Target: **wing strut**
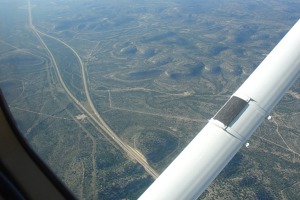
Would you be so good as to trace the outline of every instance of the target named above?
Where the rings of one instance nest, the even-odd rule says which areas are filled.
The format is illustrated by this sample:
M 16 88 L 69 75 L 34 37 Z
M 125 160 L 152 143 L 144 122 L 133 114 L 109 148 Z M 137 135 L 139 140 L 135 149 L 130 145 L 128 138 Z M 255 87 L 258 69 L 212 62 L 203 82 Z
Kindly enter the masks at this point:
M 202 193 L 228 163 L 268 115 L 274 107 L 297 79 L 300 73 L 300 19 L 271 52 L 235 93 L 231 97 L 228 101 L 191 142 L 143 194 L 139 199 L 142 200 L 163 200 L 170 199 L 185 200 L 198 198 Z

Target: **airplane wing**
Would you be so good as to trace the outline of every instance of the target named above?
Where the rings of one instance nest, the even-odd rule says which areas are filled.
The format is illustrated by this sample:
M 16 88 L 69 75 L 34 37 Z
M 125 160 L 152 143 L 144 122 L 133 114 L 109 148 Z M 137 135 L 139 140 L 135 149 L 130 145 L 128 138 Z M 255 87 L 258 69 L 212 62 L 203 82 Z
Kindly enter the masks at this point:
M 300 72 L 300 19 L 250 76 L 200 132 L 172 163 L 168 167 L 142 195 L 139 200 L 194 199 L 198 198 L 201 194 L 216 177 L 245 143 L 252 134 L 264 120 L 290 87 L 298 79 Z

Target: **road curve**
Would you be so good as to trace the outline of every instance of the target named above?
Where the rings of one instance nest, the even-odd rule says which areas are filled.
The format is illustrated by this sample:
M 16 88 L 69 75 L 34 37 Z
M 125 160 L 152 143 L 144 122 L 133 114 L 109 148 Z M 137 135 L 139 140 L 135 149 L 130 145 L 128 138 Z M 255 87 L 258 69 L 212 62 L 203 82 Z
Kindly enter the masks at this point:
M 61 40 L 40 31 L 36 29 L 33 25 L 32 21 L 31 8 L 31 4 L 30 0 L 28 0 L 28 23 L 30 28 L 34 34 L 38 39 L 44 47 L 49 55 L 54 67 L 60 83 L 67 94 L 73 101 L 75 103 L 81 108 L 83 112 L 89 116 L 92 121 L 98 125 L 111 139 L 119 145 L 119 147 L 123 149 L 130 157 L 134 159 L 143 166 L 146 171 L 155 179 L 159 176 L 157 173 L 148 163 L 145 159 L 130 147 L 121 140 L 111 129 L 102 118 L 96 109 L 91 99 L 87 85 L 85 69 L 82 61 L 80 57 L 76 51 L 70 46 Z M 63 80 L 59 70 L 57 64 L 53 55 L 41 37 L 40 34 L 47 36 L 58 41 L 70 49 L 76 56 L 81 66 L 82 75 L 85 93 L 89 104 L 91 108 L 95 115 L 95 116 L 88 111 L 76 98 L 69 90 L 65 84 Z

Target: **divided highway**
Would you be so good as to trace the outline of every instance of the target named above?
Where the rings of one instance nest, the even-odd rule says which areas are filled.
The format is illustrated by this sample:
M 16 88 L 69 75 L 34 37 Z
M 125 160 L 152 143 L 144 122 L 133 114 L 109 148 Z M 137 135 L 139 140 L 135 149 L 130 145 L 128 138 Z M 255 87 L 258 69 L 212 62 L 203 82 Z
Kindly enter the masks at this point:
M 32 23 L 31 4 L 30 0 L 28 0 L 28 23 L 30 28 L 34 34 L 43 46 L 47 52 L 55 69 L 59 81 L 66 93 L 79 108 L 100 128 L 122 149 L 132 158 L 142 165 L 147 172 L 155 179 L 159 176 L 157 173 L 140 154 L 125 143 L 118 137 L 103 119 L 98 112 L 93 103 L 90 96 L 88 87 L 86 79 L 86 73 L 84 65 L 80 57 L 76 51 L 70 46 L 63 41 L 55 37 L 51 36 L 36 29 Z M 55 59 L 49 48 L 41 37 L 40 34 L 44 35 L 48 37 L 56 40 L 71 50 L 76 56 L 79 62 L 81 67 L 82 77 L 84 89 L 88 103 L 93 113 L 89 112 L 76 98 L 70 91 L 67 87 L 62 77 Z

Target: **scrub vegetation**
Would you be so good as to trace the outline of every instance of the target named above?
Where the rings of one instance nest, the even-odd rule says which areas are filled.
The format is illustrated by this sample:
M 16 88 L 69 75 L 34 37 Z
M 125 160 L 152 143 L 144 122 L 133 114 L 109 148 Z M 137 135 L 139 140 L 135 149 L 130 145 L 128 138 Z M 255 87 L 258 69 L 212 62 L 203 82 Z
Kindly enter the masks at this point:
M 0 85 L 21 131 L 32 147 L 79 199 L 136 199 L 154 180 L 137 161 L 128 155 L 116 142 L 115 137 L 119 137 L 126 145 L 160 174 L 214 115 L 264 58 L 298 19 L 300 6 L 299 2 L 292 0 L 281 2 L 271 0 L 267 3 L 260 1 L 196 1 L 126 1 L 43 1 L 31 0 L 32 23 L 42 38 L 38 39 L 28 22 L 28 12 L 27 1 L 0 1 Z M 299 199 L 300 177 L 300 94 L 300 81 L 298 80 L 271 114 L 273 118 L 264 122 L 249 140 L 249 148 L 243 147 L 203 195 L 200 199 Z M 105 134 L 106 130 L 98 126 L 79 105 L 83 105 L 88 111 L 92 112 L 84 86 L 81 64 L 74 50 L 82 60 L 88 89 L 96 110 L 116 135 L 110 137 Z M 77 100 L 72 99 L 59 80 L 59 73 L 67 88 Z

